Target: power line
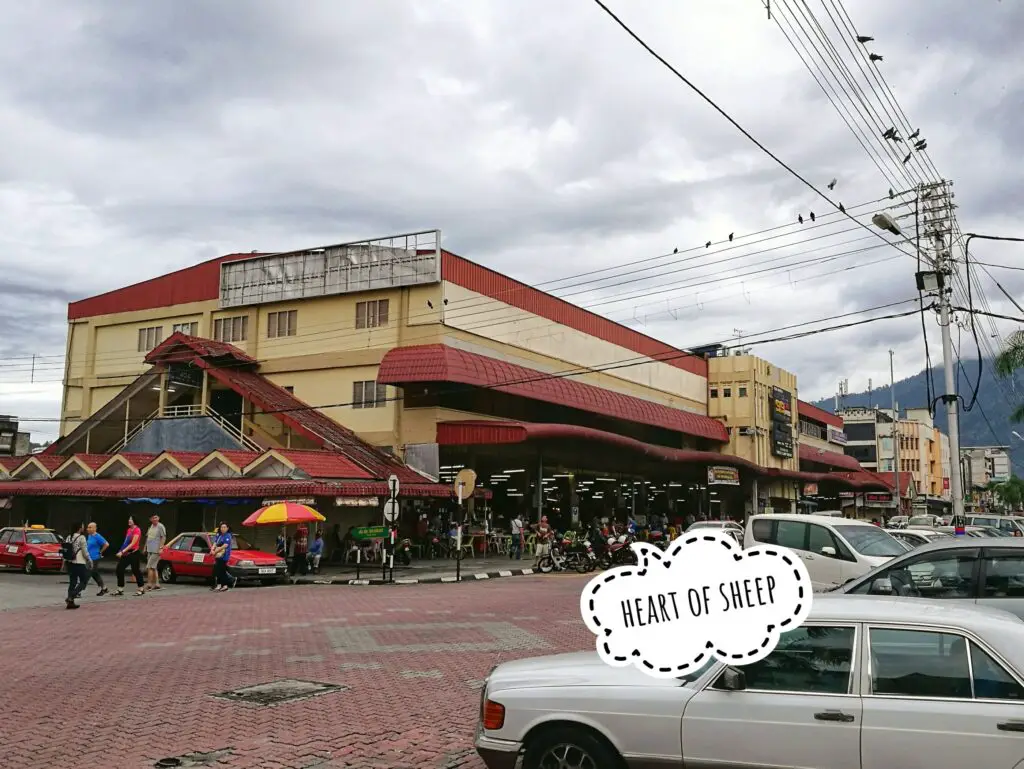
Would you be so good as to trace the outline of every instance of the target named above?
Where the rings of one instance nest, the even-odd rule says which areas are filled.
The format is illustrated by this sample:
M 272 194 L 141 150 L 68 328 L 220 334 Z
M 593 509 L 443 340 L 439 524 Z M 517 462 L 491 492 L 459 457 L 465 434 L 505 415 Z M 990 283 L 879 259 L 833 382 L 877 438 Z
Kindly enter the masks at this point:
M 884 320 L 903 318 L 918 313 L 917 309 L 853 321 L 817 329 L 752 341 L 751 338 L 819 323 L 897 306 L 918 301 L 912 298 L 902 301 L 776 328 L 744 335 L 742 347 L 746 348 L 752 344 L 764 344 L 799 339 L 823 333 L 848 329 Z M 658 362 L 664 362 L 692 354 L 681 352 L 652 358 L 645 356 L 617 361 L 593 367 L 577 367 L 563 371 L 515 380 L 509 380 L 473 389 L 493 389 L 550 380 L 623 369 Z M 280 414 L 346 407 L 354 405 L 354 400 L 338 403 L 324 404 L 263 411 L 264 414 Z M 20 422 L 31 423 L 60 422 L 90 422 L 90 417 L 71 418 L 19 418 Z M 97 424 L 123 424 L 123 420 L 96 420 Z M 723 349 L 740 349 L 740 345 L 730 345 L 718 342 Z M 395 396 L 384 398 L 385 402 L 399 400 L 405 396 Z M 225 417 L 237 416 L 243 412 L 220 414 Z M 461 392 L 470 386 L 464 385 L 457 389 Z
M 738 130 L 751 142 L 783 168 L 825 201 L 862 227 L 892 247 L 902 251 L 870 226 L 862 224 L 854 217 L 843 210 L 824 193 L 776 155 L 744 128 L 712 99 L 664 58 L 659 54 L 600 0 L 593 0 L 607 15 L 650 55 L 658 61 Z M 907 256 L 913 256 L 904 251 Z

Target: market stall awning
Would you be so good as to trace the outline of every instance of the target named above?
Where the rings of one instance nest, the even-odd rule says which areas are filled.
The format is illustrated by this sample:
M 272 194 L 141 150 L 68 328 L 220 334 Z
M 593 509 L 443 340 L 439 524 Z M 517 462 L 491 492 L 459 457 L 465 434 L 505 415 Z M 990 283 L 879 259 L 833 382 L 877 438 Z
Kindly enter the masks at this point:
M 721 443 L 728 443 L 728 432 L 724 424 L 707 416 L 578 381 L 570 376 L 551 374 L 480 354 L 441 344 L 393 348 L 382 359 L 376 380 L 382 384 L 401 385 L 412 383 L 445 382 L 490 389 L 521 397 L 559 405 L 625 421 L 658 427 Z
M 810 463 L 857 472 L 863 469 L 859 462 L 853 457 L 837 452 L 820 449 L 802 442 L 799 447 L 799 461 Z

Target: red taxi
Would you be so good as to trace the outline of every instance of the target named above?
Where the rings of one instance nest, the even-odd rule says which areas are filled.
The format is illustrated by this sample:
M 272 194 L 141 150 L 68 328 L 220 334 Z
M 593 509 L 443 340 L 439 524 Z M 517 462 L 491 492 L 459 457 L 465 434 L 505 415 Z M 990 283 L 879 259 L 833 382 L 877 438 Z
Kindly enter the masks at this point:
M 38 525 L 24 527 L 12 527 L 0 529 L 0 565 L 16 567 L 28 574 L 44 571 L 60 571 L 64 565 L 60 550 L 60 540 L 54 531 Z
M 181 577 L 196 578 L 212 580 L 214 560 L 212 553 L 212 540 L 215 535 L 202 532 L 184 532 L 172 539 L 160 552 L 158 570 L 161 581 L 170 583 Z M 238 580 L 259 580 L 266 584 L 285 579 L 287 575 L 287 562 L 276 555 L 255 549 L 248 541 L 232 533 L 232 549 L 228 562 L 228 572 Z

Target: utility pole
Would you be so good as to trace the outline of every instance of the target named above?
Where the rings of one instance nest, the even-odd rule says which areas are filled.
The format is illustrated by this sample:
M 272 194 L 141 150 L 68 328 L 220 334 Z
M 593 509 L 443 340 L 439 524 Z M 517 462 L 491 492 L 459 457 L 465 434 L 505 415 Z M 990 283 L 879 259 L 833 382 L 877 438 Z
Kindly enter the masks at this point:
M 894 460 L 894 499 L 896 503 L 896 515 L 902 515 L 902 497 L 900 485 L 900 444 L 901 436 L 900 423 L 894 385 L 894 352 L 891 348 L 889 352 L 890 362 L 890 383 L 891 407 L 894 420 L 891 433 L 893 442 Z
M 919 188 L 920 209 L 925 238 L 931 241 L 933 252 L 931 260 L 937 279 L 937 285 L 931 285 L 926 275 L 919 275 L 919 285 L 937 292 L 939 316 L 943 355 L 945 393 L 941 396 L 946 410 L 951 457 L 960 458 L 957 385 L 951 335 L 952 314 L 951 305 L 952 284 L 955 273 L 951 250 L 952 220 L 953 212 L 951 182 L 945 180 L 931 184 L 922 184 Z M 959 461 L 951 461 L 950 480 L 954 525 L 964 526 L 964 488 L 961 465 Z

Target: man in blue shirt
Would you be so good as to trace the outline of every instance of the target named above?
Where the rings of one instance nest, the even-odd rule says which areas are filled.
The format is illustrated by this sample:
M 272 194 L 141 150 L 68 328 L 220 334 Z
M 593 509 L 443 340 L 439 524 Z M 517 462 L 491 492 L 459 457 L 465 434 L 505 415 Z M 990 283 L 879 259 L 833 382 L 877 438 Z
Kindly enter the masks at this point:
M 219 592 L 227 591 L 235 585 L 236 579 L 229 574 L 228 565 L 232 550 L 232 535 L 227 522 L 222 522 L 219 527 L 214 539 L 213 553 L 215 558 L 214 567 L 215 586 L 213 590 Z
M 109 545 L 108 541 L 97 531 L 97 524 L 94 522 L 89 522 L 87 529 L 86 544 L 89 558 L 92 563 L 92 567 L 89 575 L 96 583 L 100 589 L 97 595 L 102 596 L 109 592 L 105 585 L 99 570 L 99 563 L 103 554 Z M 88 579 L 82 589 L 88 584 Z
M 318 529 L 313 542 L 310 546 L 308 556 L 311 569 L 314 574 L 319 573 L 320 562 L 323 554 L 324 544 L 323 535 L 322 531 Z

